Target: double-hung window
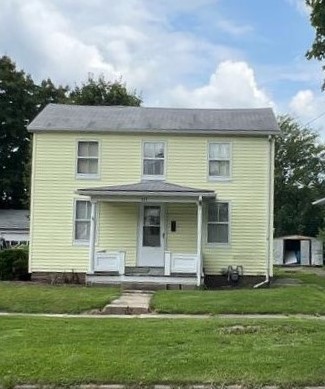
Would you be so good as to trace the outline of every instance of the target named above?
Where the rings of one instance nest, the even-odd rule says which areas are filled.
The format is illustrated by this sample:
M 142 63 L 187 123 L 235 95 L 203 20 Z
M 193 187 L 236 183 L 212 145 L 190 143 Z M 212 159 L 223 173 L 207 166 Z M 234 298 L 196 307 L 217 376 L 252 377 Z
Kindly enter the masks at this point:
M 231 150 L 230 143 L 209 143 L 208 157 L 209 163 L 209 178 L 214 179 L 229 179 L 231 172 Z
M 91 202 L 84 200 L 76 200 L 75 204 L 74 231 L 74 240 L 77 242 L 89 242 L 90 232 L 91 207 Z
M 229 204 L 226 202 L 215 202 L 209 204 L 208 207 L 207 235 L 207 243 L 224 244 L 229 244 Z
M 145 179 L 164 179 L 165 173 L 165 142 L 144 142 L 143 147 L 143 166 L 142 177 Z
M 82 178 L 97 178 L 99 175 L 99 145 L 97 141 L 79 141 L 77 149 L 77 177 Z

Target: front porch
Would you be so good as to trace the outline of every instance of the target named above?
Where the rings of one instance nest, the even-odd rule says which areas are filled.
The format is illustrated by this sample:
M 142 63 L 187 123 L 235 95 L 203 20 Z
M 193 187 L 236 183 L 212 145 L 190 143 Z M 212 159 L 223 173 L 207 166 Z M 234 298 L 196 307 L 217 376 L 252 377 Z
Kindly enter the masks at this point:
M 215 195 L 213 191 L 190 188 L 169 183 L 148 181 L 135 184 L 77 190 L 77 194 L 90 197 L 91 205 L 89 259 L 89 266 L 85 282 L 92 283 L 119 284 L 151 284 L 201 286 L 203 278 L 202 243 L 202 211 L 203 203 L 215 199 Z M 131 244 L 125 241 L 121 243 L 112 241 L 109 248 L 102 244 L 98 244 L 98 235 L 108 219 L 113 222 L 115 217 L 116 222 L 123 220 L 123 224 L 116 228 L 123 236 L 134 230 L 136 236 Z M 117 209 L 131 203 L 130 214 L 126 211 L 120 216 Z M 110 208 L 105 219 L 97 210 L 99 204 L 101 209 Z M 180 207 L 177 212 L 173 208 Z M 102 218 L 100 224 L 97 217 Z
M 170 285 L 177 285 L 181 288 L 183 285 L 190 286 L 197 286 L 199 281 L 202 283 L 203 271 L 200 272 L 200 262 L 197 254 L 182 254 L 172 253 L 167 250 L 164 254 L 164 267 L 134 266 L 126 266 L 125 259 L 125 252 L 117 252 L 99 251 L 95 253 L 95 259 L 93 272 L 86 275 L 86 282 L 91 283 L 116 284 L 158 284 L 167 286 Z M 198 280 L 198 274 L 201 279 Z

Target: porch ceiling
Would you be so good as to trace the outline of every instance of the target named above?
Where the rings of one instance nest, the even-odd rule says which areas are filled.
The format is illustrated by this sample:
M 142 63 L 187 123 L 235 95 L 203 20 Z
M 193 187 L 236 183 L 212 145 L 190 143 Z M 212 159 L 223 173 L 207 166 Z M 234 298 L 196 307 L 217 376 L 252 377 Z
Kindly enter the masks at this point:
M 197 199 L 200 197 L 207 199 L 213 199 L 217 196 L 213 190 L 201 189 L 178 185 L 161 181 L 143 181 L 137 183 L 89 188 L 77 189 L 77 194 L 100 198 L 110 197 L 109 198 L 115 197 L 114 198 L 123 196 L 128 197 L 146 197 L 157 198 L 180 197 L 191 199 Z

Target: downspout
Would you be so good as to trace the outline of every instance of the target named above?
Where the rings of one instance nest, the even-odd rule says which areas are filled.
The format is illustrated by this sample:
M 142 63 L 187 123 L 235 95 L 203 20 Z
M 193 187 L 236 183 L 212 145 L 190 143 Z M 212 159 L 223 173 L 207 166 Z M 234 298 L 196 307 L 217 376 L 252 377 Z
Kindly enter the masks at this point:
M 202 268 L 202 195 L 200 195 L 197 204 L 197 270 L 197 287 L 201 286 Z
M 274 161 L 273 155 L 274 145 L 274 138 L 270 134 L 268 138 L 269 144 L 269 153 L 268 176 L 268 211 L 267 234 L 267 244 L 266 267 L 266 271 L 265 280 L 255 285 L 254 284 L 254 288 L 258 288 L 267 284 L 269 284 L 270 280 L 270 269 L 272 253 L 271 240 L 272 242 L 271 233 L 273 236 L 273 191 L 274 169 L 273 165 Z

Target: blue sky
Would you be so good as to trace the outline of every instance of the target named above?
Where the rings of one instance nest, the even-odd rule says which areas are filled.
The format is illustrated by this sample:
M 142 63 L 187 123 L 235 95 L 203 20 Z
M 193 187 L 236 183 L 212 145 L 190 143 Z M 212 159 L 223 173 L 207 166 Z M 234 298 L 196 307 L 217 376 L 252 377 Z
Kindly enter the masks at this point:
M 89 73 L 96 75 L 102 74 L 112 80 L 122 77 L 130 88 L 135 88 L 141 92 L 145 106 L 207 107 L 251 107 L 272 106 L 277 113 L 289 113 L 304 124 L 325 112 L 324 95 L 320 90 L 323 76 L 320 62 L 306 60 L 305 53 L 312 43 L 314 33 L 309 21 L 309 13 L 302 0 L 118 0 L 29 0 L 3 0 L 0 10 L 0 54 L 10 55 L 17 64 L 37 80 L 49 77 L 57 83 L 73 85 L 86 79 Z M 325 137 L 325 116 L 311 123 Z

